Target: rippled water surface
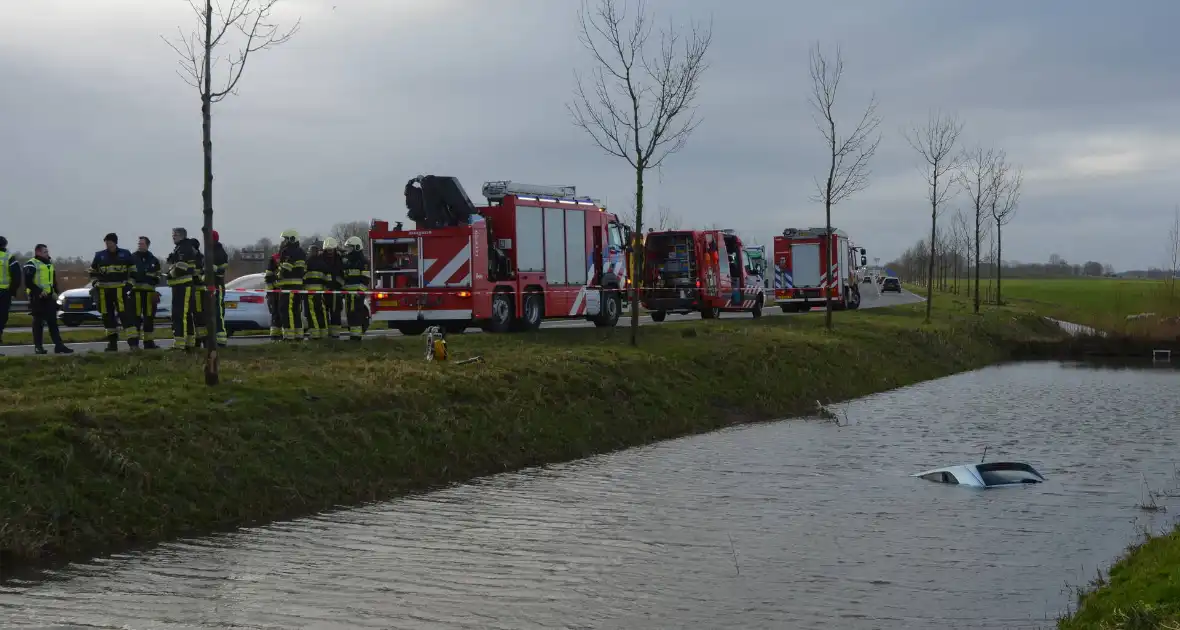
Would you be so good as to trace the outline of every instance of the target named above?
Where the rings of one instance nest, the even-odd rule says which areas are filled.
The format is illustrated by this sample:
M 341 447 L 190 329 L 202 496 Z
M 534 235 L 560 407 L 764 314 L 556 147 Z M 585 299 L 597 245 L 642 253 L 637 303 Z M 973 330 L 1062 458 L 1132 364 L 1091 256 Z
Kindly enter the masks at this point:
M 1065 583 L 1082 583 L 1121 552 L 1139 529 L 1167 525 L 1168 513 L 1142 511 L 1145 481 L 1156 490 L 1180 489 L 1174 468 L 1180 458 L 1180 373 L 1173 370 L 1110 370 L 1053 364 L 1023 364 L 982 370 L 854 401 L 845 407 L 851 425 L 797 421 L 742 427 L 541 470 L 509 475 L 380 505 L 184 543 L 70 567 L 38 582 L 14 582 L 0 588 L 0 627 L 220 628 L 985 628 L 1042 627 L 1071 602 Z M 1044 485 L 983 491 L 936 484 L 908 476 L 925 468 L 977 460 L 986 444 L 989 459 L 1029 460 L 1050 478 Z

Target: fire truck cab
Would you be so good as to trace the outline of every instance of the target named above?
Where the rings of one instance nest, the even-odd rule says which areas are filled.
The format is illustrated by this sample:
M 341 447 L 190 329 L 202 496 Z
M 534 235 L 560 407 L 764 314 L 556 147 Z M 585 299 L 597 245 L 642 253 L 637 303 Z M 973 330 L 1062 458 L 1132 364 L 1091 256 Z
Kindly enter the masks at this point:
M 537 330 L 544 318 L 584 318 L 601 327 L 615 327 L 624 306 L 627 263 L 626 244 L 632 231 L 595 199 L 577 195 L 574 186 L 536 186 L 507 181 L 489 181 L 482 186 L 489 205 L 474 207 L 456 177 L 425 175 L 409 180 L 405 189 L 408 218 L 415 222 L 414 229 L 403 229 L 400 221 L 391 227 L 387 221 L 373 220 L 370 231 L 373 284 L 372 317 L 407 335 L 418 335 L 435 324 L 454 334 L 474 325 L 490 332 Z
M 756 318 L 760 317 L 765 303 L 764 282 L 753 267 L 739 237 L 733 230 L 676 231 L 649 232 L 644 238 L 643 281 L 641 288 L 641 304 L 650 311 L 652 319 L 657 322 L 663 321 L 668 313 L 700 312 L 704 319 L 718 318 L 722 312 L 750 312 Z
M 856 309 L 860 307 L 859 270 L 867 265 L 866 250 L 853 244 L 845 232 L 833 228 L 830 233 L 825 227 L 801 229 L 788 228 L 774 239 L 774 302 L 785 312 L 805 312 L 814 307 L 826 305 L 826 297 L 830 296 L 835 309 Z

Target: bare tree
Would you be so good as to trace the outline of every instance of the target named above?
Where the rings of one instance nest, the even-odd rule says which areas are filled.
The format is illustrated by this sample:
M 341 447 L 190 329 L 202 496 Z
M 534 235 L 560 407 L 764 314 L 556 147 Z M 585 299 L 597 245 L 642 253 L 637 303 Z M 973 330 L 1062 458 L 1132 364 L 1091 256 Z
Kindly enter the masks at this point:
M 959 294 L 959 282 L 961 275 L 961 271 L 970 272 L 970 262 L 974 243 L 978 243 L 979 226 L 977 222 L 974 240 L 965 214 L 959 208 L 952 219 L 952 245 L 954 260 L 954 279 L 955 293 Z M 978 271 L 979 259 L 977 255 L 975 259 L 976 271 L 976 291 L 978 291 Z M 967 261 L 967 268 L 963 269 L 963 261 Z
M 331 237 L 335 238 L 342 244 L 349 238 L 355 236 L 360 238 L 362 242 L 363 251 L 369 251 L 369 221 L 350 221 L 348 222 L 340 222 L 333 225 L 329 233 Z
M 660 204 L 657 208 L 657 214 L 653 229 L 657 231 L 674 230 L 680 230 L 683 224 L 682 218 L 677 215 L 668 207 Z M 632 202 L 630 209 L 624 213 L 622 218 L 630 225 L 635 225 L 636 213 L 634 202 Z
M 973 309 L 976 314 L 980 312 L 980 277 L 982 257 L 981 238 L 985 218 L 989 213 L 993 199 L 997 193 L 997 180 L 1001 179 L 998 175 L 997 162 L 1003 158 L 994 150 L 977 147 L 963 153 L 961 157 L 961 167 L 958 177 L 959 184 L 967 194 L 973 211 L 973 229 L 972 251 L 975 268 L 974 281 Z
M 282 31 L 271 20 L 272 9 L 279 0 L 230 0 L 227 8 L 218 0 L 186 0 L 196 16 L 196 28 L 186 37 L 182 29 L 177 41 L 164 40 L 179 56 L 181 78 L 198 90 L 201 102 L 203 163 L 203 236 L 205 256 L 205 277 L 210 285 L 204 293 L 205 312 L 212 322 L 216 301 L 214 282 L 212 233 L 213 229 L 211 111 L 212 105 L 235 93 L 247 62 L 252 54 L 284 43 L 295 33 L 299 26 L 298 20 L 290 30 Z M 216 326 L 207 325 L 205 379 L 207 385 L 212 386 L 219 383 L 216 335 Z M 229 45 L 234 30 L 241 36 L 235 51 L 224 57 L 216 57 L 219 47 Z M 225 78 L 214 88 L 213 67 L 222 65 L 223 60 L 227 67 Z
M 846 133 L 842 134 L 838 131 L 835 105 L 845 65 L 838 45 L 830 59 L 825 54 L 817 42 L 810 51 L 810 73 L 812 92 L 808 100 L 813 110 L 813 119 L 825 142 L 827 163 L 826 176 L 823 180 L 815 179 L 816 192 L 812 200 L 824 203 L 826 231 L 831 232 L 831 208 L 854 194 L 867 188 L 870 171 L 868 165 L 880 143 L 881 137 L 877 130 L 881 120 L 876 114 L 877 103 L 875 96 L 871 97 L 857 123 Z M 825 292 L 825 326 L 831 330 L 833 304 L 829 293 Z M 829 251 L 824 271 L 828 271 L 836 265 L 841 252 Z
M 996 165 L 997 191 L 992 200 L 991 213 L 995 226 L 995 253 L 996 297 L 995 301 L 998 306 L 1003 304 L 1001 292 L 1002 274 L 1002 228 L 1010 222 L 1018 206 L 1023 182 L 1023 173 L 1019 167 L 1013 167 L 1004 160 L 1000 160 Z
M 911 146 L 920 156 L 928 187 L 927 197 L 931 208 L 931 228 L 929 269 L 927 283 L 926 322 L 931 320 L 934 282 L 934 270 L 937 236 L 937 219 L 941 208 L 952 196 L 954 182 L 951 176 L 960 163 L 955 150 L 963 125 L 955 116 L 931 110 L 926 123 L 903 133 Z
M 585 131 L 602 151 L 627 161 L 635 173 L 635 223 L 631 246 L 636 276 L 632 282 L 631 311 L 631 344 L 638 344 L 639 296 L 643 265 L 642 235 L 644 202 L 644 176 L 646 171 L 660 168 L 667 157 L 681 150 L 699 123 L 694 105 L 707 64 L 706 55 L 711 42 L 712 28 L 693 24 L 686 37 L 670 28 L 662 31 L 658 52 L 648 53 L 647 46 L 652 31 L 644 0 L 638 0 L 629 27 L 626 7 L 613 0 L 598 0 L 597 8 L 592 11 L 584 0 L 579 15 L 582 40 L 597 66 L 588 81 L 577 75 L 576 101 L 568 106 L 576 125 Z

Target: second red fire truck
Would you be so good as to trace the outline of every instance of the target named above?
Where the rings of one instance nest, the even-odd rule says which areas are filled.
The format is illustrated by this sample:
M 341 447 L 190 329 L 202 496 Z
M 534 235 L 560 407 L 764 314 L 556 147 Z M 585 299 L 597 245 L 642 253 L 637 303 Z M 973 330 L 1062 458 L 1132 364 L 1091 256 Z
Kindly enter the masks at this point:
M 761 316 L 765 304 L 764 283 L 737 234 L 732 230 L 678 230 L 674 231 L 649 232 L 644 239 L 644 271 L 640 300 L 655 322 L 663 321 L 668 313 L 700 312 L 703 319 L 718 318 L 722 312 L 750 312 L 756 318 Z
M 821 228 L 785 229 L 782 235 L 774 237 L 774 257 L 772 264 L 774 275 L 774 302 L 785 312 L 798 312 L 824 306 L 829 295 L 835 309 L 858 309 L 861 303 L 859 271 L 867 265 L 866 250 L 853 244 L 842 230 Z
M 576 194 L 574 186 L 537 186 L 508 181 L 486 182 L 481 190 L 489 205 L 475 207 L 456 178 L 430 175 L 410 179 L 405 188 L 408 217 L 416 223 L 412 229 L 374 219 L 369 232 L 373 281 L 372 318 L 409 335 L 418 335 L 434 324 L 454 333 L 475 325 L 491 332 L 536 330 L 544 318 L 584 318 L 601 327 L 615 327 L 625 304 L 628 263 L 626 247 L 632 231 L 597 200 Z

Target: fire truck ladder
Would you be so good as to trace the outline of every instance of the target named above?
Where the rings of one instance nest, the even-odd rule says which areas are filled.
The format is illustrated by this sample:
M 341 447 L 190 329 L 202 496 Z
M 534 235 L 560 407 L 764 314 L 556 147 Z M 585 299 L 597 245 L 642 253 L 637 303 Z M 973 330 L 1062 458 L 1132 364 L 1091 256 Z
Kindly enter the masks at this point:
M 566 186 L 534 185 L 503 180 L 484 182 L 482 189 L 482 195 L 491 203 L 502 203 L 503 199 L 509 195 L 546 201 L 560 201 L 576 203 L 583 205 L 602 206 L 598 200 L 588 197 L 580 197 L 576 195 L 576 187 L 571 185 Z

